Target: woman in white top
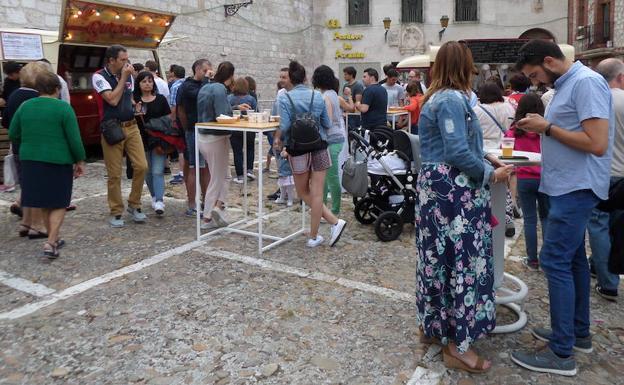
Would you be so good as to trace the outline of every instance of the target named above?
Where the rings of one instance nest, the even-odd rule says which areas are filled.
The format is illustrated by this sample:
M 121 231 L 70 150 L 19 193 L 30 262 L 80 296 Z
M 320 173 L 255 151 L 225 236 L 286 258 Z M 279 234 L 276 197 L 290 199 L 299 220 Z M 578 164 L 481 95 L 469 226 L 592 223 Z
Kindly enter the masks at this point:
M 502 138 L 504 134 L 510 127 L 515 113 L 513 106 L 505 101 L 500 87 L 494 83 L 485 83 L 479 90 L 479 103 L 474 109 L 483 130 L 484 138 L 484 149 L 496 149 L 500 148 Z

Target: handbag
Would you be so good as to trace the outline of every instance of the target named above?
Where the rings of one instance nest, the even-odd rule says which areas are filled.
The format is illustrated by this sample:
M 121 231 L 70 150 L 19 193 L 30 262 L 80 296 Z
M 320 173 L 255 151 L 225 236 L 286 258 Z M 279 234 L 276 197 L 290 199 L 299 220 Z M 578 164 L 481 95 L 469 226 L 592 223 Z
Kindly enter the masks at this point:
M 18 177 L 17 168 L 14 161 L 14 154 L 9 154 L 4 157 L 3 172 L 4 180 L 3 184 L 6 186 L 15 186 L 18 182 Z
M 355 197 L 361 197 L 365 196 L 368 190 L 368 176 L 367 161 L 362 161 L 358 162 L 350 156 L 343 165 L 342 185 L 344 189 Z
M 118 119 L 110 119 L 102 121 L 100 127 L 102 135 L 107 143 L 112 146 L 125 140 L 125 134 Z

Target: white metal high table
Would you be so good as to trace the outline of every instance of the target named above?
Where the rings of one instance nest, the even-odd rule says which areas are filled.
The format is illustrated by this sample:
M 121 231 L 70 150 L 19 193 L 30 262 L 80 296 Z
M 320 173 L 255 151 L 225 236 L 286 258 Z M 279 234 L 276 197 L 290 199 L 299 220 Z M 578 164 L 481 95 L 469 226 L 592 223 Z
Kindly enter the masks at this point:
M 200 227 L 201 222 L 200 215 L 200 199 L 201 195 L 200 190 L 199 172 L 195 172 L 196 180 L 196 224 L 197 240 L 221 232 L 228 232 L 257 237 L 259 255 L 268 250 L 292 239 L 304 233 L 305 227 L 305 204 L 302 200 L 301 215 L 301 227 L 296 231 L 284 237 L 269 235 L 264 233 L 263 222 L 266 218 L 263 203 L 263 171 L 262 162 L 265 155 L 263 151 L 263 134 L 275 131 L 279 126 L 278 122 L 262 123 L 250 123 L 242 120 L 234 123 L 220 123 L 216 122 L 200 123 L 195 124 L 195 139 L 198 144 L 199 129 L 206 129 L 226 131 L 238 131 L 243 133 L 243 157 L 244 173 L 243 192 L 244 196 L 243 203 L 244 218 L 225 227 L 219 228 L 202 235 Z M 248 204 L 247 159 L 247 133 L 254 133 L 258 141 L 258 179 L 258 211 L 255 218 L 250 217 Z M 237 227 L 247 227 L 257 222 L 257 231 L 249 231 Z M 199 151 L 195 152 L 195 164 L 199 166 Z M 264 238 L 273 242 L 263 247 Z
M 528 293 L 528 287 L 522 280 L 504 271 L 505 257 L 505 211 L 507 188 L 506 184 L 502 183 L 492 184 L 491 191 L 492 213 L 501 223 L 492 230 L 493 235 L 494 279 L 494 288 L 497 292 L 496 303 L 506 307 L 513 311 L 518 317 L 517 321 L 509 325 L 499 325 L 494 329 L 493 333 L 508 333 L 517 331 L 523 328 L 526 324 L 528 320 L 523 305 L 524 300 Z M 526 157 L 526 159 L 500 159 L 506 164 L 517 166 L 539 166 L 541 163 L 541 154 L 537 153 L 518 151 L 513 151 L 513 155 L 517 157 Z M 507 287 L 503 286 L 503 281 L 512 281 L 519 289 L 519 291 L 515 291 Z M 502 155 L 502 151 L 498 149 L 485 151 L 498 157 Z
M 391 119 L 392 123 L 392 129 L 395 130 L 396 128 L 396 121 L 398 117 L 405 115 L 408 117 L 408 132 L 411 126 L 411 115 L 409 111 L 400 109 L 387 110 L 387 116 Z M 346 126 L 349 127 L 348 121 L 350 116 L 361 116 L 361 112 L 353 112 L 355 113 L 349 112 L 351 113 L 346 113 Z

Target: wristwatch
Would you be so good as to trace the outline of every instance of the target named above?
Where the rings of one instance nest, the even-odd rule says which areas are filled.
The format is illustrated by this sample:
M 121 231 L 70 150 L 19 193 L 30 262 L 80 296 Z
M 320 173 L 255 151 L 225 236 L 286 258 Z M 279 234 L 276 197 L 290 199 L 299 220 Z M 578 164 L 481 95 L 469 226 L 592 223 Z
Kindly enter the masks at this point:
M 552 123 L 549 123 L 544 132 L 545 136 L 550 136 L 551 129 L 553 125 Z

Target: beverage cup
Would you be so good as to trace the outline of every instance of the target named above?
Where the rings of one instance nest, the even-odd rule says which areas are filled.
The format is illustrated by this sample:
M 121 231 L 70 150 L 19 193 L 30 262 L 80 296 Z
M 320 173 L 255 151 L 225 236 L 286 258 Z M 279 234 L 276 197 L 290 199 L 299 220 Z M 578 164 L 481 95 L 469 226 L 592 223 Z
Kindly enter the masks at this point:
M 502 141 L 501 145 L 502 151 L 502 156 L 505 157 L 512 157 L 513 155 L 513 151 L 515 142 L 515 138 L 503 138 Z
M 235 109 L 232 111 L 233 117 L 237 118 L 235 117 L 240 117 L 241 115 L 241 110 L 237 109 Z

